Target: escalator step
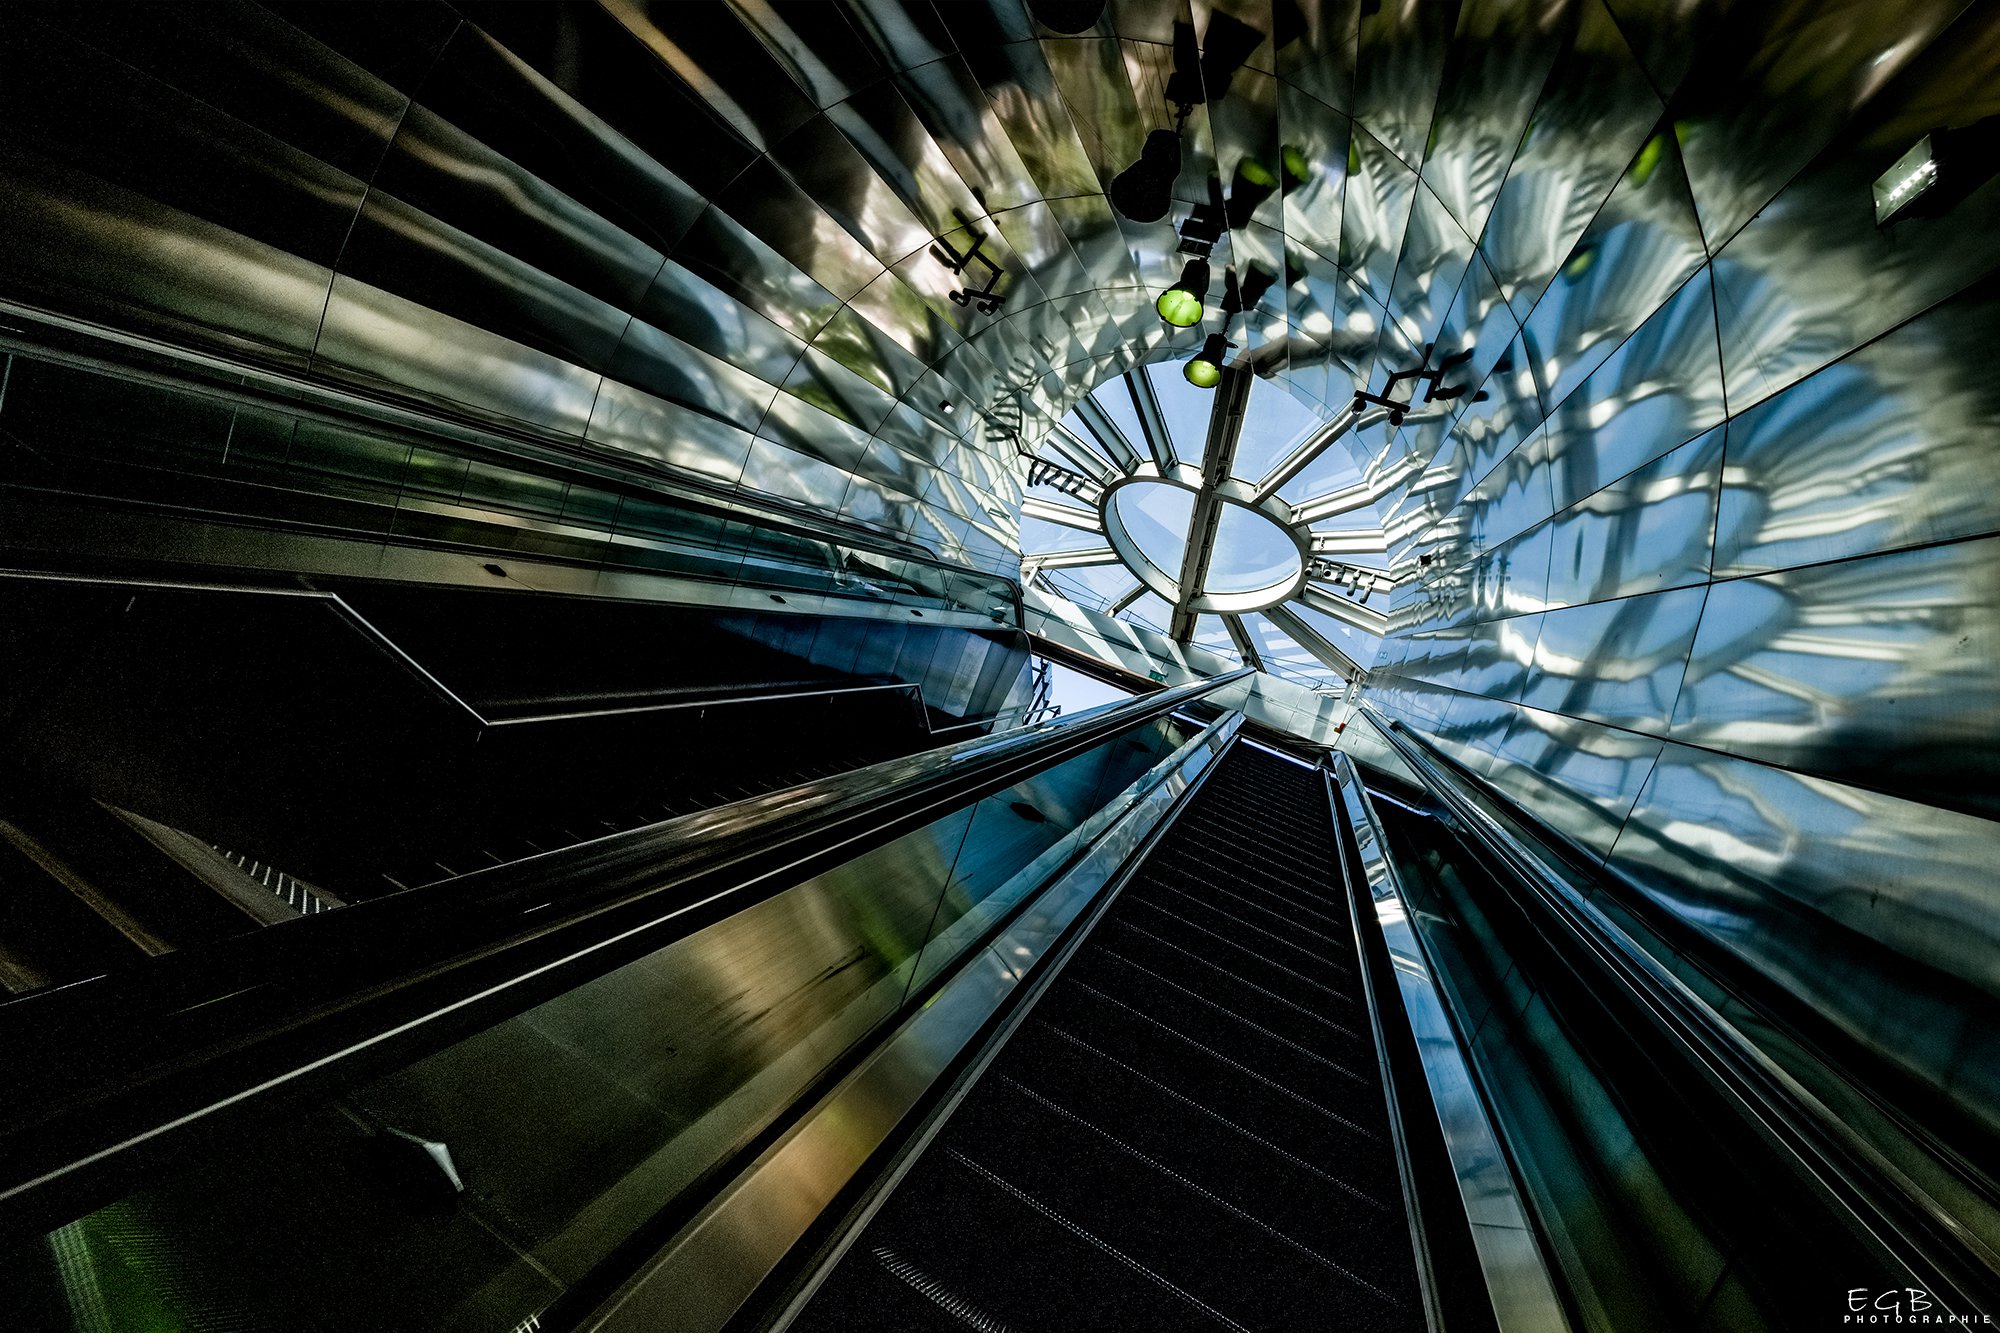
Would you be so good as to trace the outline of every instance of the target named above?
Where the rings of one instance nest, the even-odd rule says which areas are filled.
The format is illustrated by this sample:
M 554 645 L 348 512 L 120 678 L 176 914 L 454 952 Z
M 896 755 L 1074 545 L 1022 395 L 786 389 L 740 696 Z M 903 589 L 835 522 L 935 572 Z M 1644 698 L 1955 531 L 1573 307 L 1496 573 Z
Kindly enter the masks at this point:
M 794 1328 L 894 1327 L 921 1300 L 907 1325 L 932 1328 L 940 1311 L 961 1327 L 1060 1329 L 1296 1328 L 1415 1329 L 1423 1325 L 1403 1198 L 1336 862 L 1324 782 L 1318 773 L 1239 745 L 1196 797 L 808 1304 Z

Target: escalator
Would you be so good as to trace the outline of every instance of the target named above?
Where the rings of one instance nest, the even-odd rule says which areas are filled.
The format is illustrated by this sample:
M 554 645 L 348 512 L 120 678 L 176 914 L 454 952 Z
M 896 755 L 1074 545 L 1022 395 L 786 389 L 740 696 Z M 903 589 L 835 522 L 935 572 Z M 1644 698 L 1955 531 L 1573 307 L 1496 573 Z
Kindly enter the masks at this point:
M 1252 741 L 1228 677 L 911 755 L 259 931 L 173 948 L 141 967 L 0 1002 L 0 1055 L 22 1092 L 0 1112 L 0 1326 L 96 1333 L 100 1329 L 816 1333 L 846 1329 L 1349 1329 L 1484 1333 L 1819 1329 L 1850 1287 L 1893 1288 L 1970 1315 L 1990 1305 L 1977 1251 L 1933 1226 L 1910 1185 L 1848 1150 L 1741 1037 L 1756 1015 L 1695 957 L 1651 968 L 1643 928 L 1606 883 L 1570 882 L 1470 780 L 1394 731 L 1312 768 Z M 49 849 L 70 816 L 23 801 L 14 829 Z M 21 874 L 50 872 L 9 838 Z
M 1368 873 L 1327 772 L 1246 741 L 1227 677 L 829 777 L 344 908 L 0 1003 L 0 1049 L 23 1092 L 0 1122 L 0 1324 L 88 1333 L 102 1329 L 705 1330 L 885 1328 L 1559 1329 L 1560 1322 L 1496 1319 L 1491 1292 L 1524 1288 L 1476 1243 L 1465 1176 L 1425 1081 L 1432 1060 L 1364 891 Z M 219 867 L 257 883 L 256 863 L 217 856 Z
M 895 1327 L 951 1329 L 1282 1328 L 1423 1329 L 1426 1320 L 1387 1106 L 1321 773 L 1240 743 L 1194 799 L 790 1326 L 801 1331 Z

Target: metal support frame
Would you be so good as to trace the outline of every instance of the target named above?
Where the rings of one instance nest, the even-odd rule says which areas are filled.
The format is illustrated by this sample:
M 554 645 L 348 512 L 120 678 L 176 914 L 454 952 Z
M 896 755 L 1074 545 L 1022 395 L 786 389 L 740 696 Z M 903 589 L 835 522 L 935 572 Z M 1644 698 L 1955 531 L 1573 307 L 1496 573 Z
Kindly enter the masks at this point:
M 1146 371 L 1141 367 L 1124 373 L 1123 379 L 1131 398 L 1145 437 L 1145 442 L 1153 460 L 1163 474 L 1171 472 L 1179 463 L 1158 399 Z
M 1374 502 L 1373 490 L 1363 481 L 1308 500 L 1293 507 L 1293 522 L 1309 524 L 1362 508 Z
M 1127 474 L 1139 466 L 1142 458 L 1101 405 L 1091 395 L 1086 395 L 1076 401 L 1074 411 L 1101 451 Z
M 1169 629 L 1171 638 L 1183 643 L 1192 641 L 1198 614 L 1190 607 L 1205 583 L 1222 514 L 1222 502 L 1217 490 L 1232 473 L 1254 377 L 1241 366 L 1224 367 L 1215 395 L 1202 464 L 1202 482 L 1190 518 L 1187 544 L 1178 582 L 1182 597 L 1174 610 Z
M 1380 636 L 1387 635 L 1388 621 L 1384 614 L 1333 594 L 1310 583 L 1298 593 L 1298 600 L 1309 608 L 1330 616 L 1360 631 Z
M 1283 605 L 1265 607 L 1262 613 L 1322 664 L 1353 678 L 1366 675 L 1364 669 L 1342 650 L 1327 640 L 1307 622 Z
M 1351 406 L 1342 410 L 1317 430 L 1309 434 L 1256 484 L 1255 499 L 1260 501 L 1273 495 L 1296 477 L 1330 447 L 1351 430 L 1366 427 L 1386 417 L 1386 412 L 1357 412 Z
M 1044 440 L 1045 445 L 1073 467 L 1089 476 L 1101 486 L 1107 484 L 1119 475 L 1119 470 L 1101 454 L 1060 424 L 1052 425 Z
M 1248 627 L 1240 616 L 1226 614 L 1222 619 L 1231 639 L 1238 651 L 1244 664 L 1263 672 L 1266 667 Z
M 1022 501 L 1022 517 L 1036 519 L 1092 533 L 1103 533 L 1102 522 L 1096 509 L 1067 505 L 1031 496 Z

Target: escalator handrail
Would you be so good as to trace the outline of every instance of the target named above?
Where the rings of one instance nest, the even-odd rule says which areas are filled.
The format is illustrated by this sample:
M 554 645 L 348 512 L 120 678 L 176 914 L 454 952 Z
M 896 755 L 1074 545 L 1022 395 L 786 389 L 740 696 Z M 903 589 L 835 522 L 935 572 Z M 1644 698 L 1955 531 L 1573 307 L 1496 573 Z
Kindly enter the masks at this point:
M 1420 1204 L 1405 1146 L 1400 1093 L 1429 1102 L 1472 1231 L 1473 1245 L 1496 1325 L 1504 1333 L 1556 1333 L 1573 1328 L 1537 1230 L 1541 1227 L 1469 1051 L 1469 1040 L 1441 990 L 1432 946 L 1416 921 L 1381 825 L 1350 754 L 1334 752 L 1328 777 L 1335 817 L 1347 821 L 1359 861 L 1347 883 L 1361 973 L 1381 1055 L 1399 1161 L 1431 1327 L 1443 1327 L 1442 1303 L 1421 1230 Z M 1397 1090 L 1378 1011 L 1385 1004 L 1397 1005 L 1409 1026 L 1427 1087 Z M 1393 993 L 1377 993 L 1366 962 L 1363 930 L 1371 932 L 1385 948 L 1396 984 Z M 1343 877 L 1351 869 L 1343 856 Z
M 990 737 L 981 737 L 655 824 L 277 927 L 0 1004 L 0 1063 L 16 1086 L 0 1102 L 0 1235 L 35 1234 L 66 1221 L 192 1133 L 217 1134 L 250 1106 L 284 1105 L 411 1062 L 917 828 L 1159 719 L 1251 673 L 1245 669 Z
M 1945 1300 L 1989 1315 L 2000 1311 L 2000 1259 L 1797 1081 L 1600 909 L 1569 875 L 1522 842 L 1483 803 L 1475 788 L 1454 778 L 1455 764 L 1366 700 L 1363 713 L 1462 827 L 1519 880 L 1557 923 L 1678 1040 L 1691 1060 L 1794 1159 L 1822 1191 Z

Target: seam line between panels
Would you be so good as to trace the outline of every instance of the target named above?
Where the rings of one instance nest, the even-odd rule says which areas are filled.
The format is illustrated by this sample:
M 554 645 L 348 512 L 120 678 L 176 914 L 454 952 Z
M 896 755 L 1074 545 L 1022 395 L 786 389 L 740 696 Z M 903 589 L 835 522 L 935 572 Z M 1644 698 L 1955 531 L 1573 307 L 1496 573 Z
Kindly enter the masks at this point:
M 1614 723 L 1546 707 L 1509 700 L 1419 678 L 1398 677 L 1403 680 L 1413 680 L 1428 688 L 1499 703 L 1511 708 L 1540 712 L 1650 741 L 1673 745 L 1774 771 L 1856 790 L 1872 792 L 1906 804 L 1990 823 L 2000 822 L 1989 816 L 1976 814 L 1958 807 L 1942 805 L 1879 786 L 1804 768 L 1796 768 L 1754 756 L 1737 754 L 1712 745 L 1678 739 L 1670 735 L 1644 731 L 1632 726 Z
M 362 194 L 328 270 L 329 276 L 321 313 L 307 355 L 303 374 L 310 380 L 318 369 L 319 345 L 323 338 L 334 290 L 355 231 L 372 195 L 378 177 L 393 150 L 409 114 L 444 55 L 466 26 L 465 19 L 459 18 L 431 58 L 422 75 L 412 84 L 373 168 L 364 182 Z M 598 384 L 601 392 L 602 372 L 599 372 Z

